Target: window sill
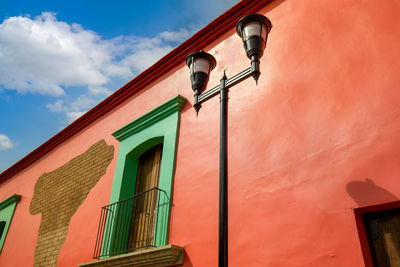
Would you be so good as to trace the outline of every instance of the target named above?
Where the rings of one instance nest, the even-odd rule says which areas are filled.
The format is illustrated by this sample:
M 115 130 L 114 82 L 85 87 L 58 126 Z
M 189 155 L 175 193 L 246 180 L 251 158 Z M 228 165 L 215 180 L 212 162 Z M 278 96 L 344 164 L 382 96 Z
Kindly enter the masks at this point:
M 182 247 L 171 245 L 167 245 L 162 247 L 152 248 L 129 253 L 122 255 L 115 256 L 95 261 L 79 264 L 79 267 L 106 267 L 110 266 L 114 267 L 143 266 L 141 267 L 149 266 L 156 267 L 178 265 L 183 263 L 183 258 L 184 250 Z

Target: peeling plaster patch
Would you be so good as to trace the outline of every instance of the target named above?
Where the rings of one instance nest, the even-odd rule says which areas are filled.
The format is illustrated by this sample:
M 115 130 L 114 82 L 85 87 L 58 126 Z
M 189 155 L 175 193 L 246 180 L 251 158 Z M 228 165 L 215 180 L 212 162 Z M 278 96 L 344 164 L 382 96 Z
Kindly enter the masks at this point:
M 40 213 L 42 214 L 37 245 L 35 251 L 35 267 L 56 266 L 60 249 L 64 242 L 67 235 L 70 219 L 84 201 L 90 191 L 97 183 L 104 174 L 113 157 L 114 151 L 114 146 L 108 146 L 103 139 L 90 147 L 87 151 L 71 160 L 66 164 L 51 172 L 42 174 L 37 181 L 35 186 L 33 199 L 30 204 L 30 213 L 33 215 Z

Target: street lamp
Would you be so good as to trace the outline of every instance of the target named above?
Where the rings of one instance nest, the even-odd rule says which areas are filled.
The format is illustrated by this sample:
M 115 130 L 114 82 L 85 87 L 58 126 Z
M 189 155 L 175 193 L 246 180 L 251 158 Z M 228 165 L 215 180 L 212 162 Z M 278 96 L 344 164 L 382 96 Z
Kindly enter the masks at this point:
M 265 50 L 268 34 L 273 26 L 267 17 L 259 14 L 251 14 L 240 19 L 236 26 L 236 30 L 239 36 L 241 36 L 246 53 L 249 59 L 251 59 L 251 68 L 253 77 L 257 83 L 260 74 L 259 67 L 259 59 L 263 56 L 264 48 Z
M 211 55 L 201 50 L 201 51 L 193 53 L 186 57 L 186 62 L 190 69 L 190 77 L 195 100 L 194 105 L 197 115 L 201 107 L 199 97 L 206 88 L 211 70 L 215 68 L 216 62 L 215 58 Z
M 201 51 L 192 53 L 186 57 L 186 63 L 190 69 L 190 76 L 192 88 L 194 92 L 194 102 L 193 106 L 198 114 L 201 104 L 215 96 L 220 94 L 220 150 L 219 183 L 219 246 L 218 267 L 228 267 L 228 215 L 227 204 L 228 200 L 227 181 L 228 172 L 227 167 L 227 106 L 228 98 L 227 96 L 229 88 L 252 76 L 257 83 L 260 73 L 259 66 L 262 55 L 266 46 L 268 34 L 273 26 L 267 17 L 259 14 L 252 14 L 244 17 L 237 23 L 236 30 L 238 34 L 242 39 L 247 56 L 251 61 L 251 67 L 248 68 L 229 79 L 226 77 L 225 70 L 219 85 L 205 92 L 204 91 L 207 86 L 210 72 L 216 66 L 216 61 L 213 56 L 201 50 Z

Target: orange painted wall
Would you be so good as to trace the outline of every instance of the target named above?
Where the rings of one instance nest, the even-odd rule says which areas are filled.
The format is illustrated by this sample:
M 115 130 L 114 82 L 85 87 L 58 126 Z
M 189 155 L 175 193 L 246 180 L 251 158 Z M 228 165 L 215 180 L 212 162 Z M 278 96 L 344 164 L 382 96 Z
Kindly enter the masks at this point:
M 230 91 L 229 132 L 229 266 L 319 266 L 351 267 L 364 265 L 353 209 L 397 200 L 400 195 L 400 124 L 398 120 L 400 113 L 400 74 L 400 57 L 398 46 L 400 39 L 399 3 L 394 1 L 277 1 L 260 11 L 271 19 L 274 26 L 270 34 L 268 46 L 262 62 L 262 75 L 257 88 L 250 79 Z M 193 111 L 182 119 L 174 197 L 174 211 L 170 242 L 184 245 L 188 256 L 185 266 L 216 266 L 218 202 L 218 98 L 203 105 L 197 120 Z M 211 49 L 219 64 L 211 79 L 211 85 L 216 85 L 223 69 L 231 76 L 247 66 L 244 54 L 234 52 L 242 45 L 232 29 L 223 41 Z
M 274 26 L 270 34 L 267 48 L 261 63 L 261 75 L 258 87 L 250 79 L 231 89 L 229 107 L 229 262 L 231 267 L 252 266 L 294 267 L 298 266 L 351 267 L 365 265 L 354 214 L 356 208 L 397 201 L 400 196 L 400 123 L 396 123 L 400 115 L 400 74 L 400 55 L 397 50 L 400 39 L 400 4 L 396 1 L 354 1 L 282 0 L 273 2 L 258 12 L 269 17 Z M 188 69 L 183 61 L 177 68 L 65 142 L 31 166 L 0 185 L 0 201 L 15 193 L 23 196 L 18 205 L 0 259 L 0 266 L 32 266 L 40 218 L 29 214 L 29 207 L 36 181 L 43 173 L 56 169 L 83 152 L 98 140 L 104 139 L 115 147 L 115 156 L 104 175 L 72 218 L 67 238 L 59 254 L 58 266 L 72 266 L 91 260 L 97 230 L 100 207 L 108 204 L 118 150 L 118 143 L 110 134 L 116 130 L 179 93 L 187 98 L 189 102 L 182 111 L 174 189 L 170 236 L 170 243 L 184 247 L 186 252 L 184 267 L 217 266 L 218 208 L 218 154 L 219 112 L 218 97 L 204 104 L 197 118 L 191 106 L 192 98 Z M 224 68 L 229 78 L 249 66 L 249 61 L 242 50 L 241 41 L 233 28 L 204 49 L 215 56 L 218 63 L 210 78 L 209 87 L 218 84 Z

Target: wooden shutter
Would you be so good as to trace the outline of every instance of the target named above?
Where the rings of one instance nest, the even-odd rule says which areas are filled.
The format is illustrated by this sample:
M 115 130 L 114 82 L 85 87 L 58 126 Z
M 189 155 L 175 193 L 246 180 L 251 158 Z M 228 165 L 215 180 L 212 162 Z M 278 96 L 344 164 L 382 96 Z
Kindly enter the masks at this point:
M 364 215 L 364 222 L 365 222 L 369 240 L 376 267 L 400 267 L 400 209 L 395 209 L 393 210 L 383 211 L 371 213 Z

